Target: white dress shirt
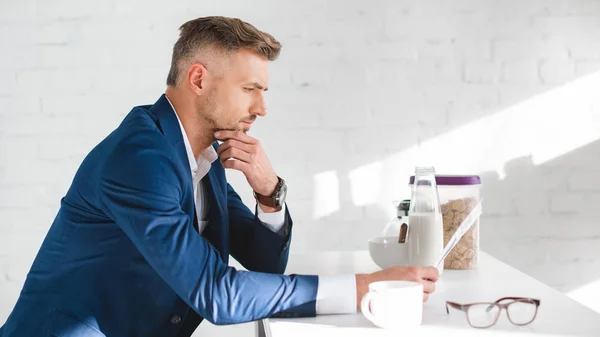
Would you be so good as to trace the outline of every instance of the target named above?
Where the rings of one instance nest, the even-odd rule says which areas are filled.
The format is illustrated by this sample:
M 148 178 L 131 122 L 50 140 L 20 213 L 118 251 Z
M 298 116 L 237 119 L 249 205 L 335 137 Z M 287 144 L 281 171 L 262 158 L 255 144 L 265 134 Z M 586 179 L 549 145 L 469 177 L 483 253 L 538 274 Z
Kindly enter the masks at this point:
M 317 292 L 316 309 L 316 314 L 335 314 L 356 313 L 356 284 L 354 275 L 336 275 L 334 276 L 319 276 L 319 280 Z M 197 159 L 195 158 L 188 137 L 177 113 L 175 112 L 181 129 L 191 171 L 194 190 L 194 199 L 196 208 L 196 212 L 199 228 L 201 234 L 207 224 L 207 215 L 206 208 L 205 187 L 201 181 L 204 176 L 209 172 L 211 165 L 218 157 L 218 156 L 212 145 L 202 151 Z M 258 211 L 258 217 L 264 225 L 272 231 L 278 233 L 285 223 L 285 213 L 286 207 L 285 203 L 280 211 L 269 213 L 265 213 L 260 207 L 256 207 Z M 176 110 L 167 96 L 167 98 L 174 112 Z

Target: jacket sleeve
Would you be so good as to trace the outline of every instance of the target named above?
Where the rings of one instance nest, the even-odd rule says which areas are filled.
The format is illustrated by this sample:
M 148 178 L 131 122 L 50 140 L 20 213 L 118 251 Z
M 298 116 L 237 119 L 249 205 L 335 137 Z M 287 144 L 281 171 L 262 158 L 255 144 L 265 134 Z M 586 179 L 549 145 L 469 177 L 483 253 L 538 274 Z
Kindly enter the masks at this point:
M 249 208 L 244 204 L 239 196 L 232 187 L 228 183 L 227 187 L 228 209 L 230 224 L 230 247 L 231 255 L 244 266 L 248 270 L 279 274 L 284 274 L 288 259 L 291 237 L 292 220 L 289 213 L 289 209 L 286 204 L 285 222 L 282 228 L 283 236 L 279 233 L 274 232 L 262 223 L 256 214 L 251 212 Z
M 174 291 L 182 299 L 201 316 L 218 325 L 252 321 L 290 310 L 307 315 L 314 315 L 318 280 L 317 276 L 301 275 L 286 275 L 236 270 L 223 263 L 214 247 L 194 231 L 192 220 L 181 208 L 182 188 L 185 180 L 170 154 L 176 152 L 163 141 L 137 135 L 136 142 L 130 141 L 112 154 L 102 169 L 100 200 L 105 213 L 123 230 L 147 261 Z

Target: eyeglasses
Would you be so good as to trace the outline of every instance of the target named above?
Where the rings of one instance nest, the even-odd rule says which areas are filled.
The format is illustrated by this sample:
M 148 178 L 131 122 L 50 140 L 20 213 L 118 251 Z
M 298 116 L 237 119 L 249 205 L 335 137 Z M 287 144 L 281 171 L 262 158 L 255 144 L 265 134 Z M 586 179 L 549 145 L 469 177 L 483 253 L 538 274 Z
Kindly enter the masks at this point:
M 494 325 L 497 321 L 500 315 L 501 309 L 506 309 L 509 320 L 512 324 L 519 326 L 523 326 L 531 323 L 536 318 L 540 300 L 536 299 L 519 297 L 504 297 L 492 303 L 485 302 L 481 303 L 462 304 L 446 301 L 446 310 L 449 315 L 449 306 L 465 312 L 469 325 L 475 328 L 488 328 Z

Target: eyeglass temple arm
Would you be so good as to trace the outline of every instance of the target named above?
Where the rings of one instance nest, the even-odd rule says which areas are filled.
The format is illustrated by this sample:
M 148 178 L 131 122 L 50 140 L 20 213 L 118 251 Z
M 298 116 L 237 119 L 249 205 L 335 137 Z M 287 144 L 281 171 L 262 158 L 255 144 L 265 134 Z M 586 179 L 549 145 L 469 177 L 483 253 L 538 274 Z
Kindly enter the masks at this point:
M 448 306 L 450 306 L 454 308 L 459 310 L 464 311 L 464 306 L 460 304 L 449 301 L 446 301 L 446 308 L 447 314 L 449 314 L 449 310 Z

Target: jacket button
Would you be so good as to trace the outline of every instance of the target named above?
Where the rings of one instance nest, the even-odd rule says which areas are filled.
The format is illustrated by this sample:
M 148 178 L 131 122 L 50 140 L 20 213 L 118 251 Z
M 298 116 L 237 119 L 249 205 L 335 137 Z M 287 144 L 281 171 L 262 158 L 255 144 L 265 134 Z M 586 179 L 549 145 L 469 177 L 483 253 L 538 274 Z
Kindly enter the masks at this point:
M 181 321 L 181 317 L 178 315 L 173 315 L 170 320 L 171 324 L 179 324 Z

